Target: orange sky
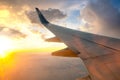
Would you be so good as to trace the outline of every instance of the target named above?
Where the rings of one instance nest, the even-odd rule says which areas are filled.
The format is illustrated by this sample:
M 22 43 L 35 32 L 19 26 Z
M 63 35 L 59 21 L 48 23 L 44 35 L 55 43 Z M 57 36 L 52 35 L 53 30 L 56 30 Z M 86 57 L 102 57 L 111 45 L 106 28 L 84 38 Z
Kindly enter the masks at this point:
M 42 52 L 52 52 L 65 47 L 65 45 L 64 44 L 54 43 L 50 43 L 46 42 L 41 38 L 41 34 L 39 33 L 37 33 L 31 32 L 29 28 L 31 27 L 29 26 L 33 26 L 35 25 L 31 23 L 28 19 L 24 13 L 24 10 L 26 10 L 30 9 L 25 6 L 23 7 L 24 9 L 20 11 L 16 12 L 12 11 L 12 7 L 2 6 L 0 6 L 0 25 L 4 25 L 1 27 L 5 27 L 4 26 L 8 28 L 8 29 L 5 29 L 1 32 L 0 33 L 1 34 L 0 37 L 1 46 L 0 44 L 1 49 L 3 46 L 3 50 L 0 51 L 2 55 L 2 52 L 13 51 L 32 51 L 33 53 L 33 51 L 37 52 L 35 51 L 39 52 L 37 51 Z M 19 36 L 14 38 L 15 37 L 11 37 L 11 34 L 8 33 L 7 34 L 9 28 L 15 29 L 26 34 L 28 36 L 25 38 L 19 38 Z M 4 35 L 6 34 L 10 35 L 8 36 Z

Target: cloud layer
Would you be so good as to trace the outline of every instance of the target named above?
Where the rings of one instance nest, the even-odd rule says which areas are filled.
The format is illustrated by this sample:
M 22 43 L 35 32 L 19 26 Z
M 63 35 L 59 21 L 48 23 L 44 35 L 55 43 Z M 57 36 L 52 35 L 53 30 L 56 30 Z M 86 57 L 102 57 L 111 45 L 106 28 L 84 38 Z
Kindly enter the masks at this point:
M 6 27 L 0 27 L 0 35 L 4 35 L 9 36 L 15 38 L 25 38 L 27 36 L 18 30 Z

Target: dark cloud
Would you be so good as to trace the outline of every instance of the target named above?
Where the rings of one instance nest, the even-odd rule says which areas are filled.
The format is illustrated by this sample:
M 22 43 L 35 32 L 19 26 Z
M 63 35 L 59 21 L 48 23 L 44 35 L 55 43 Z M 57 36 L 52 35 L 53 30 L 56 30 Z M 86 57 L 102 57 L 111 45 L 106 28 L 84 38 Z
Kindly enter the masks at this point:
M 86 7 L 82 12 L 81 18 L 82 17 L 86 22 L 87 20 L 87 24 L 90 24 L 88 25 L 94 28 L 99 29 L 99 33 L 105 34 L 106 35 L 118 37 L 120 38 L 120 33 L 119 35 L 120 27 L 120 13 L 118 9 L 113 7 L 111 3 L 110 4 L 110 0 L 90 0 L 90 1 L 89 3 Z
M 18 38 L 24 38 L 28 35 L 26 35 L 18 30 L 6 27 L 0 27 L 0 35 L 11 36 L 9 37 Z
M 44 15 L 49 21 L 54 21 L 58 19 L 62 19 L 66 17 L 67 15 L 62 12 L 58 9 L 53 9 L 49 8 L 48 10 L 41 10 L 41 11 Z M 26 12 L 27 17 L 31 20 L 32 23 L 40 23 L 38 16 L 36 12 L 37 11 L 28 11 L 30 12 Z

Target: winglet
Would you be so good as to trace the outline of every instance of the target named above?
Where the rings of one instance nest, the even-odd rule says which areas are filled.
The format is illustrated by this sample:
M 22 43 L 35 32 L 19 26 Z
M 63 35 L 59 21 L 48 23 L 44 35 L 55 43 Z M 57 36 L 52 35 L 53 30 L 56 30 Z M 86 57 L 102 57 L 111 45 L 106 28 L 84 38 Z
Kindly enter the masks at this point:
M 45 25 L 49 23 L 45 18 L 38 8 L 35 8 L 39 17 L 40 20 L 43 25 Z

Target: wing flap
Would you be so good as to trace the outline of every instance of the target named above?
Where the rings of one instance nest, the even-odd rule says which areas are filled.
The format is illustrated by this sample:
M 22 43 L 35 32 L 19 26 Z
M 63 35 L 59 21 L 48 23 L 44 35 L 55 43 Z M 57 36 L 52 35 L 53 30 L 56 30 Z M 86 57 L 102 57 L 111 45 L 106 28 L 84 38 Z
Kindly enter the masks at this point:
M 60 42 L 62 41 L 58 38 L 56 37 L 52 37 L 54 38 L 45 39 L 45 41 L 50 42 Z
M 68 48 L 65 48 L 65 49 L 57 51 L 52 53 L 53 56 L 57 56 L 68 57 L 78 57 L 78 54 L 74 53 L 73 51 Z

